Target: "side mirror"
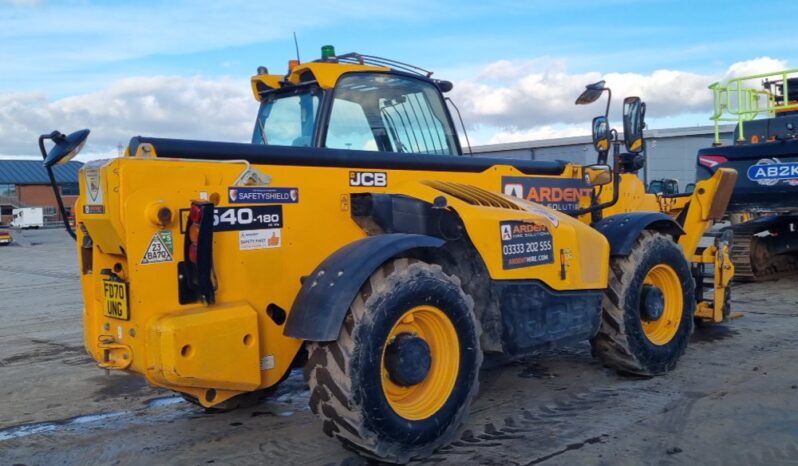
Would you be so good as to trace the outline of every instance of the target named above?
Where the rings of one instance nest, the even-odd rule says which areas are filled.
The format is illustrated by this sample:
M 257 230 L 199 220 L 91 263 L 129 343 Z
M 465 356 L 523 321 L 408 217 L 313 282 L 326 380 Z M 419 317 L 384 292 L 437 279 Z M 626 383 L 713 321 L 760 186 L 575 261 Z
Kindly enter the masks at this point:
M 595 186 L 602 186 L 611 183 L 613 180 L 613 174 L 612 169 L 609 165 L 603 164 L 598 164 L 596 165 L 589 165 L 584 167 L 583 172 L 584 180 L 586 184 L 592 187 Z
M 610 138 L 610 125 L 606 116 L 598 116 L 593 119 L 592 126 L 592 139 L 595 150 L 601 152 L 605 152 L 609 150 Z
M 640 153 L 643 149 L 643 133 L 645 113 L 646 106 L 639 97 L 626 97 L 623 103 L 623 115 L 624 137 L 625 145 L 628 152 L 635 153 Z
M 77 155 L 84 146 L 90 131 L 89 129 L 83 129 L 66 135 L 56 132 L 52 133 L 51 138 L 55 144 L 48 153 L 44 161 L 44 166 L 49 168 L 57 164 L 66 163 Z

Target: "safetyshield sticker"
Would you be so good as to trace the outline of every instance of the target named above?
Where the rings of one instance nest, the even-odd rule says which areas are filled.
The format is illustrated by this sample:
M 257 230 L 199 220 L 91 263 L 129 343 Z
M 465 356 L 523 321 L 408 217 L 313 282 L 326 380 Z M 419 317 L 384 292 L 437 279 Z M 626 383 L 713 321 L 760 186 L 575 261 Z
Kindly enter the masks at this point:
M 513 221 L 500 222 L 500 229 L 502 249 L 502 260 L 504 269 L 511 269 L 553 263 L 554 259 L 553 250 L 553 241 L 551 233 L 546 226 L 533 222 Z
M 248 203 L 255 204 L 260 203 L 265 204 L 288 203 L 297 203 L 299 200 L 299 192 L 298 188 L 273 187 L 252 187 L 239 186 L 227 188 L 230 203 Z

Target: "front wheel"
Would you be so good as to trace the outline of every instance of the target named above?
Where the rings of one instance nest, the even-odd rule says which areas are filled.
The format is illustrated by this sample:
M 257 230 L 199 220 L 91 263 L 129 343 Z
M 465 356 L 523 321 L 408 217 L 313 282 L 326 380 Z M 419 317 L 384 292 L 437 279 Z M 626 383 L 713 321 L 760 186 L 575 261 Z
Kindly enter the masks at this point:
M 337 341 L 329 343 L 311 343 L 305 375 L 311 390 L 311 410 L 322 418 L 324 432 L 360 454 L 386 462 L 401 463 L 426 456 L 452 440 L 467 416 L 470 403 L 478 390 L 478 372 L 483 358 L 479 344 L 479 326 L 473 312 L 473 300 L 464 293 L 457 278 L 444 273 L 439 266 L 406 259 L 396 259 L 375 271 L 354 300 Z
M 598 334 L 591 341 L 593 354 L 605 365 L 626 372 L 649 376 L 661 374 L 674 368 L 678 360 L 685 351 L 692 328 L 695 309 L 695 284 L 687 261 L 680 247 L 671 238 L 656 232 L 644 231 L 628 256 L 611 259 L 609 285 L 603 300 L 602 320 Z

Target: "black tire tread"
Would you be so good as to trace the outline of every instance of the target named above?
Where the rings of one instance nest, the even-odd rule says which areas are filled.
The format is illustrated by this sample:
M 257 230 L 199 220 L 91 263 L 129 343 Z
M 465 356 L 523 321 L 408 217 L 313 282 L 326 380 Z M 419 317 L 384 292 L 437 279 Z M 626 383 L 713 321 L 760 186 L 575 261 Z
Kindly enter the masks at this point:
M 612 259 L 610 266 L 607 291 L 604 295 L 602 305 L 602 318 L 598 334 L 591 341 L 593 355 L 599 359 L 604 365 L 624 372 L 646 376 L 657 375 L 664 371 L 653 371 L 636 355 L 631 346 L 627 328 L 624 321 L 625 313 L 623 306 L 624 298 L 628 292 L 632 276 L 643 259 L 645 251 L 656 242 L 666 241 L 681 249 L 671 238 L 661 233 L 646 230 L 642 232 L 631 252 L 628 256 Z M 679 358 L 684 352 L 686 347 L 681 347 L 678 353 Z M 677 357 L 666 370 L 672 369 L 675 364 Z M 690 332 L 692 332 L 692 316 L 690 322 Z
M 418 269 L 423 269 L 443 279 L 450 280 L 460 287 L 461 283 L 458 277 L 445 274 L 439 265 L 426 263 L 414 259 L 398 258 L 385 264 L 374 272 L 353 301 L 337 341 L 328 343 L 312 342 L 308 344 L 309 359 L 305 371 L 305 379 L 311 390 L 310 407 L 311 411 L 322 418 L 324 432 L 364 456 L 385 462 L 404 463 L 414 458 L 429 456 L 436 448 L 453 440 L 461 428 L 470 402 L 478 392 L 479 384 L 476 375 L 467 400 L 459 412 L 458 426 L 434 444 L 410 450 L 397 448 L 388 441 L 379 438 L 365 427 L 362 409 L 350 402 L 352 395 L 350 364 L 355 346 L 353 335 L 354 329 L 360 322 L 370 318 L 368 311 L 370 300 L 386 292 L 394 285 L 403 281 L 403 277 Z M 473 312 L 474 300 L 460 289 L 468 305 L 478 336 L 482 332 Z M 477 362 L 481 364 L 483 354 L 479 350 Z

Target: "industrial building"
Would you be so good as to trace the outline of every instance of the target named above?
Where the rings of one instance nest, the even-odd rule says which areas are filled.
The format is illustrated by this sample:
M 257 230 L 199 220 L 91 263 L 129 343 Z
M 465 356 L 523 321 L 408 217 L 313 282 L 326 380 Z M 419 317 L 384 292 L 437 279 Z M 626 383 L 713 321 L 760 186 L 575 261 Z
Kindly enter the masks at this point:
M 47 224 L 61 220 L 56 201 L 47 172 L 40 160 L 0 160 L 0 223 L 6 224 L 11 221 L 13 209 L 23 207 L 42 207 L 44 211 L 44 219 Z M 68 213 L 70 212 L 79 194 L 78 173 L 83 164 L 75 161 L 71 161 L 65 164 L 54 166 L 54 172 Z
M 698 126 L 692 127 L 646 130 L 644 134 L 646 142 L 647 166 L 638 174 L 647 182 L 657 179 L 677 179 L 682 190 L 686 185 L 695 181 L 696 155 L 699 149 L 711 146 L 714 141 L 714 126 Z M 582 164 L 595 163 L 596 153 L 593 148 L 590 135 L 550 139 L 475 146 L 471 149 L 475 155 L 538 160 L 562 160 Z M 730 144 L 735 125 L 725 125 L 720 127 L 720 136 L 723 144 Z

